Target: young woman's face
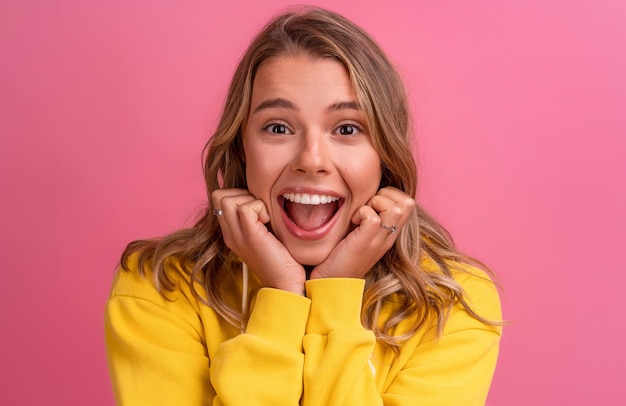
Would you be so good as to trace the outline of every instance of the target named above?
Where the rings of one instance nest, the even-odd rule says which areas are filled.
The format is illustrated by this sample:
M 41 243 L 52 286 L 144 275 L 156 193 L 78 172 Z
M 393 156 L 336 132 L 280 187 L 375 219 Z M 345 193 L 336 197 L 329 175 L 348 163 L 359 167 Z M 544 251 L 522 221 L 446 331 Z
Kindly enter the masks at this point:
M 248 192 L 264 202 L 269 212 L 271 228 L 278 239 L 283 243 L 298 262 L 305 265 L 318 265 L 326 259 L 332 250 L 354 227 L 351 220 L 357 209 L 367 203 L 377 192 L 382 174 L 381 161 L 372 144 L 366 124 L 366 115 L 359 107 L 345 67 L 337 60 L 311 58 L 307 56 L 269 58 L 259 66 L 253 84 L 250 112 L 243 130 L 243 145 L 245 156 Z

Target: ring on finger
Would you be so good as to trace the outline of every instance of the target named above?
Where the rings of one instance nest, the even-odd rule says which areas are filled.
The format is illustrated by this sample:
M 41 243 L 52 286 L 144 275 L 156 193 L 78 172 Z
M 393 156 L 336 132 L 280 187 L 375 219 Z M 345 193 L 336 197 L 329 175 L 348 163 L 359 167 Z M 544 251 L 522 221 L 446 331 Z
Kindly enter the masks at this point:
M 381 221 L 380 226 L 386 230 L 388 230 L 390 235 L 395 233 L 397 230 L 397 226 L 395 225 L 389 226 L 384 224 Z
M 223 215 L 223 211 L 220 209 L 216 209 L 218 210 L 214 210 L 213 213 L 216 216 L 221 216 Z

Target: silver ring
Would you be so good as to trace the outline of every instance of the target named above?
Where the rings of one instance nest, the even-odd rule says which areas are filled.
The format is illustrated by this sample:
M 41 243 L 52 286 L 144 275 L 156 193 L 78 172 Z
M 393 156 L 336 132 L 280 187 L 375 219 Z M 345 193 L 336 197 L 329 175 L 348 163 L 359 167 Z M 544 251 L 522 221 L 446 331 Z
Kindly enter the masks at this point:
M 390 235 L 395 233 L 397 231 L 397 227 L 396 225 L 388 226 L 384 224 L 381 221 L 380 226 L 386 230 L 388 230 Z
M 214 210 L 213 213 L 215 216 L 221 216 L 223 215 L 223 211 L 220 209 L 216 210 Z

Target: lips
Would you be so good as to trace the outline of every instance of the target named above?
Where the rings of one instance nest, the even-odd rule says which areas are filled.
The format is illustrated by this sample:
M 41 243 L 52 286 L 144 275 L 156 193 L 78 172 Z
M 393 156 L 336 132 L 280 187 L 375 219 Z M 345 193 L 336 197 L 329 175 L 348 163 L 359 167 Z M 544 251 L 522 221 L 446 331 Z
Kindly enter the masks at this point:
M 279 201 L 284 213 L 291 223 L 301 232 L 311 232 L 325 228 L 337 212 L 343 201 L 340 197 L 325 194 L 303 193 L 288 192 L 283 194 L 279 197 Z

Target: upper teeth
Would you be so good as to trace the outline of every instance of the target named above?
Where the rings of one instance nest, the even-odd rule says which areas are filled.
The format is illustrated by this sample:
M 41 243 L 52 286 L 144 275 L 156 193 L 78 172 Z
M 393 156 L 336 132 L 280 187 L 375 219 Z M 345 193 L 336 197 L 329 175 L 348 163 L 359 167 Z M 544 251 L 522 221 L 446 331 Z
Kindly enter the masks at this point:
M 325 204 L 330 203 L 339 199 L 338 197 L 331 196 L 327 195 L 323 195 L 302 193 L 286 193 L 282 195 L 286 199 L 295 203 L 302 204 L 307 204 L 314 205 Z

